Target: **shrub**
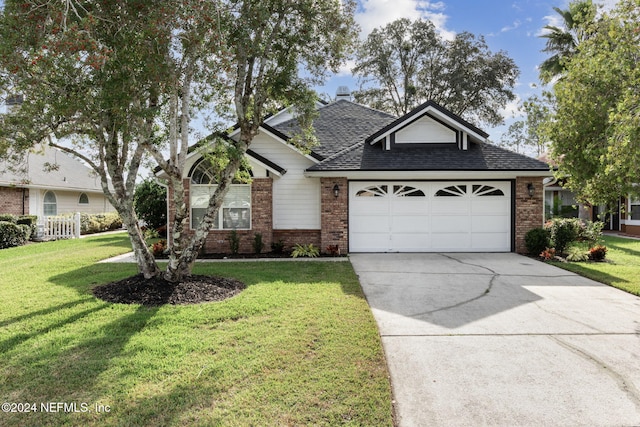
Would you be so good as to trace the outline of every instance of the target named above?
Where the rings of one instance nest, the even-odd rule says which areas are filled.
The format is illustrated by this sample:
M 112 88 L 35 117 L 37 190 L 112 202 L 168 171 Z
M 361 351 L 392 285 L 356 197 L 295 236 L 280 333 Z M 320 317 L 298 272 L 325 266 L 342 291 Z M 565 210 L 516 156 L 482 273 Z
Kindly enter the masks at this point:
M 313 258 L 319 256 L 319 249 L 312 244 L 304 245 L 296 244 L 292 252 L 292 258 L 303 257 L 308 257 Z
M 160 185 L 155 180 L 147 179 L 136 187 L 134 194 L 134 207 L 137 217 L 144 221 L 148 227 L 156 229 L 166 225 L 167 221 L 166 212 L 167 214 L 166 193 L 166 188 Z
M 563 253 L 569 244 L 577 239 L 583 227 L 583 223 L 578 218 L 556 218 L 549 221 L 545 224 L 545 229 L 550 230 L 550 235 L 551 243 L 558 253 Z
M 606 246 L 600 245 L 596 245 L 598 246 L 592 247 L 589 251 L 589 258 L 594 261 L 602 261 L 604 260 L 606 256 L 607 250 Z
M 326 252 L 332 256 L 338 256 L 340 253 L 339 245 L 328 245 L 326 249 Z
M 238 234 L 236 230 L 232 230 L 229 234 L 229 239 L 230 249 L 232 254 L 236 255 L 239 253 L 240 239 Z
M 15 215 L 9 214 L 0 214 L 0 221 L 7 222 L 9 222 L 15 224 L 17 223 L 17 219 Z
M 166 240 L 159 240 L 159 241 L 153 244 L 151 248 L 153 255 L 157 257 L 163 255 L 167 249 Z
M 539 256 L 543 258 L 545 260 L 549 260 L 554 258 L 556 253 L 556 252 L 554 248 L 545 248 L 540 254 Z
M 264 248 L 264 244 L 262 238 L 262 234 L 260 233 L 255 233 L 254 235 L 253 248 L 255 254 L 260 254 Z
M 279 254 L 283 253 L 285 245 L 284 241 L 283 240 L 279 240 L 279 241 L 271 243 L 271 249 L 273 253 Z
M 584 225 L 579 234 L 579 239 L 589 243 L 589 245 L 595 245 L 601 240 L 602 234 L 602 230 L 604 227 L 604 223 L 600 221 L 594 221 L 596 222 L 589 221 L 585 221 Z
M 25 234 L 25 230 L 16 224 L 12 222 L 4 221 L 0 221 L 0 249 L 24 245 L 26 242 Z
M 550 247 L 550 234 L 549 230 L 542 228 L 535 228 L 528 231 L 525 236 L 525 243 L 528 254 L 535 255 L 539 254 L 547 248 Z
M 569 248 L 567 257 L 565 258 L 569 261 L 574 262 L 583 262 L 588 260 L 589 258 L 589 254 L 583 249 L 579 246 L 574 246 L 570 248 Z
M 108 212 L 110 213 L 98 214 L 92 214 L 82 213 L 80 214 L 81 234 L 91 234 L 106 231 L 118 229 L 122 227 L 122 221 L 118 213 L 114 212 Z
M 29 228 L 29 239 L 36 236 L 37 232 L 37 216 L 35 215 L 22 215 L 17 218 L 17 224 L 20 225 L 27 225 Z
M 29 240 L 31 240 L 30 239 L 32 235 L 32 229 L 30 225 L 24 224 L 17 224 L 18 228 L 19 227 L 23 234 L 25 242 Z

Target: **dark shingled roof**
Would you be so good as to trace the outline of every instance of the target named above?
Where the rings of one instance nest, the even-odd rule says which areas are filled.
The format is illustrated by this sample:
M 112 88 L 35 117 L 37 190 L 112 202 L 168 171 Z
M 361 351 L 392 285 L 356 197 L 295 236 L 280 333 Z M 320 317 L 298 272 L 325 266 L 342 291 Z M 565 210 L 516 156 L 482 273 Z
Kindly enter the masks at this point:
M 487 143 L 470 142 L 468 150 L 460 150 L 456 144 L 409 144 L 402 146 L 395 144 L 390 151 L 383 151 L 380 143 L 373 145 L 362 141 L 308 169 L 310 171 L 413 171 L 478 171 L 507 170 L 520 171 L 525 170 L 548 171 L 549 167 L 546 163 Z
M 312 147 L 312 153 L 320 160 L 325 159 L 363 140 L 395 120 L 395 116 L 379 111 L 345 100 L 339 100 L 318 109 L 318 115 L 313 124 L 319 145 Z M 293 119 L 274 126 L 276 130 L 288 136 L 293 136 L 300 129 L 296 119 Z

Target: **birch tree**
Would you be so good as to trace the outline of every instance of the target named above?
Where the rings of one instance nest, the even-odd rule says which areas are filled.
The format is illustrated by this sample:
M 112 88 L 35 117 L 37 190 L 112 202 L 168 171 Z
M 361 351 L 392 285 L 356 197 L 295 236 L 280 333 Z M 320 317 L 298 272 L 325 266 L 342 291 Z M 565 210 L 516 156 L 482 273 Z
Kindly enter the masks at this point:
M 125 0 L 82 1 L 78 0 L 7 0 L 0 16 L 0 91 L 25 94 L 25 102 L 12 114 L 1 118 L 0 149 L 10 147 L 13 152 L 31 148 L 39 142 L 49 143 L 87 162 L 100 177 L 105 194 L 121 216 L 128 230 L 140 272 L 150 278 L 161 274 L 141 235 L 133 207 L 134 185 L 143 157 L 149 154 L 165 172 L 174 203 L 170 260 L 165 276 L 169 281 L 178 281 L 188 275 L 232 180 L 268 108 L 274 105 L 295 105 L 304 129 L 309 129 L 314 96 L 309 87 L 339 67 L 357 34 L 353 19 L 354 3 L 348 0 L 306 0 L 291 2 L 280 0 L 163 1 Z M 192 237 L 184 232 L 188 220 L 182 179 L 191 136 L 191 121 L 194 113 L 211 110 L 233 113 L 241 135 L 225 146 L 226 163 L 204 219 Z M 58 142 L 65 139 L 74 141 L 72 145 Z M 299 77 L 301 68 L 307 77 Z

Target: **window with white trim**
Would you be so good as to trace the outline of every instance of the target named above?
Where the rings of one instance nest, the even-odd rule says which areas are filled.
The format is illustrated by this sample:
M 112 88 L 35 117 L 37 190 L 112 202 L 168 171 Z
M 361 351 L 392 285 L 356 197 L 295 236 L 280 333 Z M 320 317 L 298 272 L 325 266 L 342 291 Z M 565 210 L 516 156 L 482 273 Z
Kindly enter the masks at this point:
M 53 216 L 57 215 L 57 200 L 55 194 L 51 191 L 47 191 L 44 196 L 43 205 L 43 212 L 44 216 Z
M 89 204 L 89 199 L 87 194 L 85 193 L 81 193 L 79 197 L 78 205 L 79 204 Z
M 640 220 L 640 198 L 635 198 L 637 199 L 631 199 L 629 205 L 629 211 L 630 219 L 633 220 Z
M 245 230 L 251 228 L 251 184 L 231 184 L 221 207 L 216 214 L 213 223 L 212 229 L 223 230 Z M 191 175 L 190 199 L 191 217 L 191 228 L 196 228 L 201 222 L 207 210 L 210 198 L 216 192 L 215 176 L 205 162 L 202 162 L 196 166 Z

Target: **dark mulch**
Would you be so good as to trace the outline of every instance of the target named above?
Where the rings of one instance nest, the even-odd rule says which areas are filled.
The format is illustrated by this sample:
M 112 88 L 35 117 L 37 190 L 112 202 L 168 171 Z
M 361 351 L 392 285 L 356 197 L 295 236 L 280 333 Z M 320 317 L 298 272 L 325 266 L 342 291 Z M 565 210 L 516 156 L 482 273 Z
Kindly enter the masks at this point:
M 196 304 L 204 302 L 221 301 L 238 294 L 246 287 L 244 283 L 233 279 L 211 276 L 192 275 L 178 283 L 169 282 L 161 278 L 146 279 L 141 275 L 137 275 L 122 280 L 94 287 L 93 294 L 98 298 L 108 302 L 128 304 L 141 304 L 147 306 L 156 306 L 168 304 Z

